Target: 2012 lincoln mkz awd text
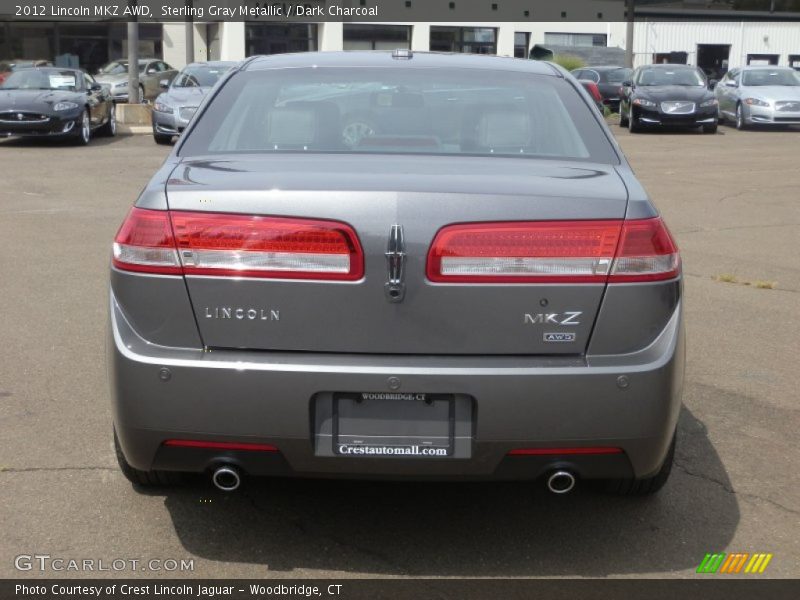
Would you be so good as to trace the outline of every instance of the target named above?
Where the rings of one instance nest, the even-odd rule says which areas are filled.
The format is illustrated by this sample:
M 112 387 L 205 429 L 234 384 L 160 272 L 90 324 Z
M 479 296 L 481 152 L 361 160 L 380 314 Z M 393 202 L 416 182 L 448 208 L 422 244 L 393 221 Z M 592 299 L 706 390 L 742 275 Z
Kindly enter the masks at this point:
M 681 268 L 676 244 L 583 88 L 559 66 L 525 60 L 397 51 L 300 54 L 253 58 L 230 70 L 208 96 L 175 148 L 139 196 L 115 238 L 111 272 L 109 361 L 118 456 L 124 473 L 139 485 L 165 483 L 181 472 L 208 472 L 220 489 L 236 489 L 242 475 L 455 480 L 543 479 L 553 492 L 568 492 L 579 479 L 604 480 L 621 493 L 652 493 L 664 484 L 672 463 L 684 368 Z

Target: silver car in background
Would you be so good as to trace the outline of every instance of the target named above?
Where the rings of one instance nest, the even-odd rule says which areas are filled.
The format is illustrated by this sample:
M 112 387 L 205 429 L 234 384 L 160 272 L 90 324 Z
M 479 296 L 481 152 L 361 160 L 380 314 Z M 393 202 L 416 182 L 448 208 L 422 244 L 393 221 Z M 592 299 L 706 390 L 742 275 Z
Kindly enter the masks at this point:
M 173 80 L 171 84 L 165 79 L 159 83 L 165 91 L 157 97 L 154 103 L 152 116 L 153 136 L 156 143 L 163 144 L 171 143 L 172 139 L 183 132 L 205 96 L 228 70 L 238 63 L 231 61 L 216 61 L 214 62 L 192 63 L 183 68 Z
M 254 57 L 233 68 L 209 94 L 168 157 L 142 191 L 114 239 L 111 265 L 109 364 L 118 460 L 124 474 L 137 485 L 167 484 L 179 472 L 207 473 L 220 490 L 237 489 L 242 475 L 443 480 L 543 480 L 552 493 L 568 493 L 579 479 L 606 480 L 611 491 L 626 494 L 652 494 L 666 482 L 673 460 L 684 369 L 681 262 L 674 240 L 582 86 L 560 66 L 532 60 L 401 51 L 389 52 L 321 52 Z M 357 118 L 370 125 L 356 137 L 348 127 Z
M 160 81 L 165 79 L 171 81 L 177 73 L 175 69 L 160 59 L 148 58 L 139 60 L 139 82 L 138 99 L 139 103 L 154 99 L 160 92 Z M 95 76 L 96 81 L 109 88 L 116 102 L 128 102 L 129 97 L 128 82 L 128 60 L 116 60 L 107 64 L 100 69 Z
M 730 70 L 715 87 L 715 94 L 719 103 L 719 114 L 720 122 L 730 120 L 740 130 L 752 125 L 781 125 L 800 124 L 800 74 L 789 67 L 767 66 L 748 66 Z

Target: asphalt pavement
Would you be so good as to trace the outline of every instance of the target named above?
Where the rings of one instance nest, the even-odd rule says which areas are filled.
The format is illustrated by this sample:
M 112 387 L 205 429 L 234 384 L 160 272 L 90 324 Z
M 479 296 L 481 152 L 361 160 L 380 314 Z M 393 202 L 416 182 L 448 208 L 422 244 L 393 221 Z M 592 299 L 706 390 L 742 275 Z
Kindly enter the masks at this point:
M 145 135 L 95 140 L 87 147 L 9 140 L 0 142 L 0 532 L 0 577 L 111 576 L 223 577 L 547 576 L 692 577 L 706 552 L 769 552 L 775 555 L 762 577 L 800 577 L 800 507 L 798 382 L 800 339 L 800 170 L 797 166 L 800 130 L 740 132 L 724 126 L 717 135 L 661 132 L 632 135 L 615 127 L 621 146 L 664 215 L 681 248 L 685 272 L 688 365 L 675 468 L 667 485 L 655 498 L 617 498 L 586 489 L 558 498 L 531 484 L 419 484 L 278 480 L 248 481 L 239 494 L 223 495 L 200 479 L 184 487 L 145 492 L 132 487 L 118 471 L 114 458 L 104 352 L 107 317 L 107 275 L 111 240 L 130 205 L 169 150 Z M 15 557 L 38 554 L 110 565 L 114 559 L 138 561 L 135 568 L 97 572 L 17 570 Z M 168 570 L 171 560 L 193 561 L 193 570 Z

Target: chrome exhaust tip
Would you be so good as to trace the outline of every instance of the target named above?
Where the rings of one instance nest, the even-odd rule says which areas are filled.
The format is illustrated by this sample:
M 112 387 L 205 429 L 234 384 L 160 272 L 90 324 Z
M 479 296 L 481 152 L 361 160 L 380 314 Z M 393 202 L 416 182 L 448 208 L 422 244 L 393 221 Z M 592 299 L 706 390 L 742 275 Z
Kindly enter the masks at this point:
M 220 466 L 212 473 L 212 482 L 220 491 L 231 492 L 237 489 L 241 483 L 241 478 L 237 468 L 230 466 Z
M 574 489 L 576 482 L 575 476 L 571 472 L 560 470 L 552 473 L 547 480 L 547 487 L 549 491 L 555 494 L 564 494 L 568 493 Z

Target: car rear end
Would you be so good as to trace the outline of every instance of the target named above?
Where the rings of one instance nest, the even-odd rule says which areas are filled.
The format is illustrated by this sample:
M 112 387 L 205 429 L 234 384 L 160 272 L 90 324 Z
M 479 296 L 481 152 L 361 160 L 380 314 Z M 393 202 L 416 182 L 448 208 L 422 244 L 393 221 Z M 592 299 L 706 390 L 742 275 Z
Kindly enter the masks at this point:
M 633 70 L 628 68 L 614 68 L 598 69 L 600 79 L 598 86 L 600 92 L 603 98 L 603 104 L 611 110 L 618 113 L 621 99 L 621 92 L 622 84 L 631 78 Z
M 633 480 L 654 476 L 664 465 L 677 423 L 683 373 L 680 261 L 673 240 L 613 143 L 604 123 L 574 82 L 552 67 L 513 60 L 422 55 L 399 59 L 388 53 L 325 54 L 252 60 L 220 86 L 138 200 L 116 236 L 111 276 L 109 361 L 116 432 L 126 465 L 144 472 L 232 470 L 253 475 L 438 479 L 532 479 L 561 472 L 582 478 Z M 343 146 L 340 125 L 357 114 L 373 133 Z

